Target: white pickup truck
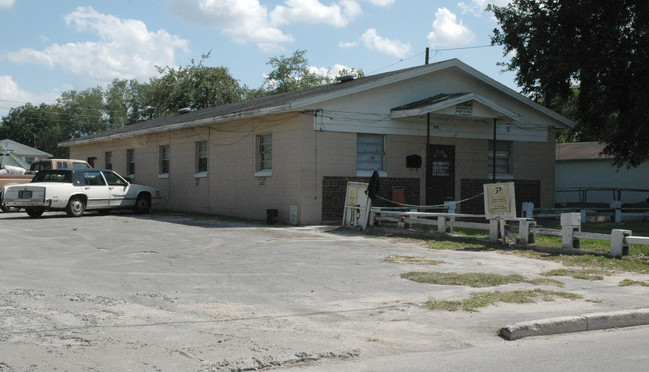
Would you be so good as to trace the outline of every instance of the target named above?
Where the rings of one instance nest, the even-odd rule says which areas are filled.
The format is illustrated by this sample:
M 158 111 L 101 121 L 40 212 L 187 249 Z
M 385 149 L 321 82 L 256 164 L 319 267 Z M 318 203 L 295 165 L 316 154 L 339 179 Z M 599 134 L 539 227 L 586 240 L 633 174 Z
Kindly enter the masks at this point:
M 88 169 L 60 169 L 42 170 L 37 173 L 30 183 L 3 187 L 3 198 L 0 202 L 10 208 L 24 208 L 28 215 L 32 217 L 39 217 L 46 211 L 64 211 L 70 216 L 82 216 L 86 210 L 96 210 L 103 214 L 109 213 L 111 209 L 131 208 L 137 213 L 146 213 L 150 210 L 152 203 L 157 202 L 161 199 L 159 191 L 151 187 L 131 183 L 113 171 L 87 168 Z

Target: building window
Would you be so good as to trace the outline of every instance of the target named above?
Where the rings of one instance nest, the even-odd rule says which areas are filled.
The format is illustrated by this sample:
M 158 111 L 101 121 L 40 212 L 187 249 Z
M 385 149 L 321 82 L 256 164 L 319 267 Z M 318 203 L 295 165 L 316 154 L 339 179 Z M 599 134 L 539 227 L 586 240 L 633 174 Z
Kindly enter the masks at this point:
M 168 174 L 169 172 L 169 145 L 161 145 L 163 146 L 159 146 L 159 174 Z
M 369 134 L 357 133 L 357 176 L 368 176 L 375 170 L 382 172 L 384 170 L 385 148 L 385 136 L 378 134 Z
M 257 171 L 272 170 L 272 134 L 266 134 L 268 135 L 258 136 L 258 149 L 257 156 L 258 162 L 257 167 Z
M 127 149 L 127 173 L 130 177 L 131 176 L 135 174 L 135 164 L 134 149 Z
M 112 169 L 112 152 L 110 151 L 106 152 L 105 153 L 105 160 L 104 165 L 105 169 L 113 170 Z
M 511 155 L 512 141 L 496 141 L 495 152 L 495 172 L 497 178 L 511 178 L 512 174 L 512 162 Z M 488 169 L 489 171 L 488 178 L 492 177 L 494 169 L 494 142 L 489 139 L 488 152 Z
M 89 164 L 91 168 L 95 168 L 95 160 L 98 158 L 94 157 L 88 157 L 87 159 L 87 163 Z M 76 164 L 78 163 L 74 163 L 73 161 L 73 168 L 77 169 Z M 85 168 L 85 163 L 84 166 Z
M 200 141 L 196 143 L 196 162 L 195 160 L 196 168 L 196 173 L 202 173 L 207 172 L 208 168 L 208 150 L 207 141 Z

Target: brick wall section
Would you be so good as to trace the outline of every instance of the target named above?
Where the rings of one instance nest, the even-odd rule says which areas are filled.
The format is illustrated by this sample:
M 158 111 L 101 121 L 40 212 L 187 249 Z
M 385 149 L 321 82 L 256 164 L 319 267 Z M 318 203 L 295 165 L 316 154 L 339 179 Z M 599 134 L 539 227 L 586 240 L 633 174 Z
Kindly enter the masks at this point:
M 533 202 L 536 208 L 540 207 L 541 193 L 541 182 L 538 180 L 514 180 L 515 193 L 517 216 L 521 217 L 521 207 L 523 202 Z M 479 194 L 483 192 L 483 184 L 492 183 L 491 180 L 481 179 L 461 179 L 461 200 L 463 200 Z M 468 201 L 461 204 L 461 213 L 484 214 L 484 198 L 482 196 Z M 510 181 L 501 181 L 504 182 L 512 182 Z
M 322 211 L 322 222 L 340 222 L 342 219 L 347 182 L 364 182 L 369 183 L 370 178 L 358 177 L 323 177 L 323 184 Z M 420 178 L 381 178 L 379 185 L 378 196 L 392 201 L 393 191 L 393 187 L 403 187 L 404 191 L 406 204 L 418 205 L 420 198 Z M 395 206 L 394 204 L 378 199 L 372 202 L 374 206 Z

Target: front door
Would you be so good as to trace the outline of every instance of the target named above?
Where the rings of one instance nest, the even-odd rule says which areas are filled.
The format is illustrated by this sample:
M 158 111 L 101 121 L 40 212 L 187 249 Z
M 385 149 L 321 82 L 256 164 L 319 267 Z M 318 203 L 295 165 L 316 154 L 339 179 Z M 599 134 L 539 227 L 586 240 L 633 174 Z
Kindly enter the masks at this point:
M 454 200 L 455 196 L 455 146 L 451 145 L 438 145 L 430 144 L 429 147 L 426 169 L 427 176 L 426 181 L 426 205 L 441 205 L 447 200 Z

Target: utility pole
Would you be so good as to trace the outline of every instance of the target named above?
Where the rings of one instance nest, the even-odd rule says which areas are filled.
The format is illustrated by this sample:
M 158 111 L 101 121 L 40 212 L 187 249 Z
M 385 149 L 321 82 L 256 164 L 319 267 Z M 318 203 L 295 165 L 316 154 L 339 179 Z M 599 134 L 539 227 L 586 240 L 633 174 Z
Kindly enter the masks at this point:
M 425 168 L 426 174 L 425 176 L 426 198 L 427 199 L 426 204 L 427 204 L 429 193 L 432 192 L 428 189 L 433 186 L 429 184 L 429 173 L 433 169 L 429 169 L 430 157 L 430 153 L 429 149 L 430 145 L 430 113 L 427 113 L 426 126 L 427 126 L 426 145 L 425 153 L 426 155 L 426 164 Z M 427 46 L 425 56 L 425 65 L 429 65 L 429 49 Z

